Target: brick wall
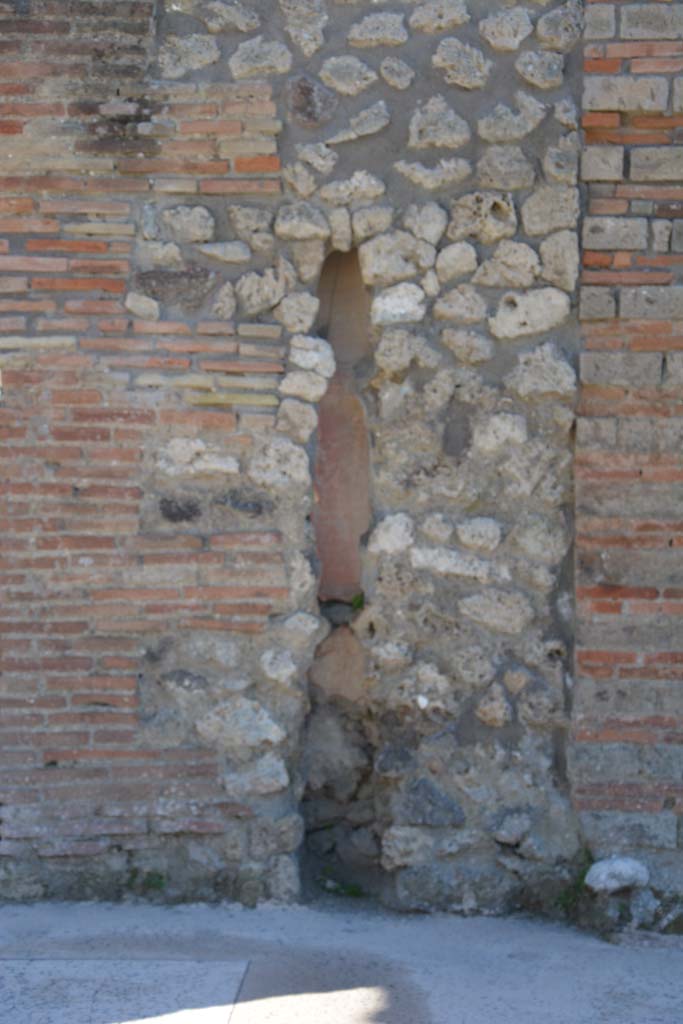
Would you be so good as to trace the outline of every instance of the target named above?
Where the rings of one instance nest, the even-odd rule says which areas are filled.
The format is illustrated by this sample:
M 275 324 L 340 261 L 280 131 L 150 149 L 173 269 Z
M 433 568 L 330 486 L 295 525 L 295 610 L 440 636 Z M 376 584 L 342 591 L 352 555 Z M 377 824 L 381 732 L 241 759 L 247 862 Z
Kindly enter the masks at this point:
M 648 861 L 659 888 L 677 890 L 683 880 L 680 821 L 683 810 L 683 730 L 681 686 L 683 660 L 681 567 L 682 533 L 683 341 L 683 171 L 681 71 L 683 67 L 683 3 L 612 4 L 592 3 L 587 6 L 583 124 L 585 136 L 582 170 L 588 196 L 584 222 L 582 311 L 585 341 L 575 469 L 577 500 L 577 632 L 573 762 L 574 798 L 594 854 L 626 850 Z
M 216 283 L 213 271 L 189 264 L 147 268 L 134 249 L 144 245 L 149 216 L 193 197 L 218 202 L 228 196 L 272 196 L 280 191 L 273 137 L 278 128 L 269 84 L 148 84 L 146 76 L 155 45 L 152 2 L 118 3 L 78 0 L 33 0 L 29 3 L 0 3 L 0 331 L 3 394 L 0 406 L 0 594 L 0 740 L 3 770 L 0 865 L 5 896 L 39 896 L 46 870 L 52 891 L 79 896 L 159 888 L 207 895 L 216 891 L 250 900 L 238 873 L 248 853 L 250 808 L 226 793 L 219 756 L 193 739 L 155 738 L 153 696 L 141 697 L 145 677 L 164 660 L 170 637 L 256 635 L 287 594 L 279 532 L 256 529 L 239 513 L 193 524 L 196 500 L 179 492 L 169 441 L 218 460 L 219 480 L 205 460 L 199 502 L 226 495 L 225 470 L 236 466 L 253 441 L 248 429 L 272 423 L 273 391 L 282 363 L 278 326 L 199 318 L 191 310 Z M 145 273 L 144 283 L 178 319 L 140 319 L 123 304 Z M 219 844 L 193 859 L 187 837 Z M 174 881 L 173 858 L 185 860 Z

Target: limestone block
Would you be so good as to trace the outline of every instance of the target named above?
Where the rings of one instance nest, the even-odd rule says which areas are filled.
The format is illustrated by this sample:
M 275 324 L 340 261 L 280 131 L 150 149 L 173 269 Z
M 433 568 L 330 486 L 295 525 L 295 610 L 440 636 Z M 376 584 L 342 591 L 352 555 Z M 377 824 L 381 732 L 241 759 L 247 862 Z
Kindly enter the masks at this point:
M 500 728 L 512 720 L 512 709 L 504 689 L 499 683 L 494 683 L 477 705 L 475 712 L 476 717 L 484 724 L 492 728 Z
M 259 35 L 240 44 L 229 60 L 228 65 L 233 76 L 237 80 L 284 74 L 292 68 L 292 54 L 284 44 L 274 41 L 265 41 L 263 36 Z
M 233 264 L 247 263 L 251 260 L 252 256 L 251 250 L 247 244 L 241 241 L 210 243 L 199 246 L 199 251 L 202 255 L 222 263 Z
M 451 206 L 451 218 L 447 231 L 448 238 L 454 241 L 473 238 L 485 245 L 490 245 L 504 238 L 512 237 L 517 231 L 517 216 L 511 195 L 500 192 L 474 192 L 457 199 Z
M 497 454 L 505 450 L 511 445 L 523 445 L 527 439 L 527 425 L 524 417 L 516 414 L 498 413 L 479 420 L 475 423 L 473 430 L 473 448 L 485 454 Z
M 623 10 L 621 24 L 621 37 L 625 39 L 641 40 L 668 39 L 679 39 L 683 25 L 683 14 L 679 4 L 673 4 L 662 7 L 642 3 L 625 6 Z
M 354 211 L 351 215 L 351 220 L 354 242 L 358 244 L 373 236 L 387 232 L 393 222 L 393 209 L 388 206 L 370 206 Z
M 511 542 L 529 558 L 537 562 L 548 565 L 555 565 L 562 561 L 568 550 L 570 541 L 565 524 L 561 519 L 548 519 L 538 515 L 528 517 L 516 526 L 511 535 Z
M 440 190 L 459 183 L 469 176 L 471 172 L 471 166 L 469 162 L 461 158 L 443 158 L 434 167 L 428 167 L 418 162 L 397 161 L 393 166 L 396 170 L 414 184 L 427 190 L 434 191 Z
M 470 140 L 471 134 L 467 122 L 454 112 L 441 94 L 432 97 L 416 109 L 410 120 L 408 146 L 413 149 L 438 148 L 458 149 Z
M 409 23 L 410 27 L 418 31 L 429 33 L 440 33 L 468 22 L 470 19 L 465 0 L 429 0 L 429 2 L 421 3 L 410 16 Z
M 579 153 L 578 138 L 576 133 L 571 133 L 561 139 L 556 146 L 548 147 L 543 159 L 543 168 L 546 180 L 550 182 L 572 185 L 578 181 L 578 165 Z
M 551 287 L 524 292 L 508 292 L 502 298 L 495 315 L 489 318 L 489 327 L 494 337 L 502 339 L 511 339 L 548 331 L 562 324 L 570 313 L 570 301 L 566 293 Z
M 284 761 L 273 752 L 264 755 L 241 772 L 227 773 L 224 777 L 224 787 L 228 798 L 240 801 L 252 797 L 265 796 L 280 792 L 289 786 L 289 775 Z
M 335 145 L 356 140 L 362 137 L 375 134 L 390 124 L 391 118 L 390 112 L 384 100 L 380 100 L 371 106 L 361 111 L 356 115 L 350 118 L 348 127 L 327 139 L 327 145 Z
M 535 175 L 534 168 L 520 147 L 512 145 L 496 145 L 488 147 L 478 162 L 476 170 L 478 181 L 484 188 L 504 188 L 508 190 L 527 189 L 534 185 Z
M 382 848 L 381 865 L 387 871 L 393 871 L 398 868 L 431 862 L 434 855 L 435 838 L 431 832 L 425 828 L 414 826 L 392 825 L 384 834 L 382 838 Z
M 352 247 L 353 241 L 351 217 L 348 210 L 340 207 L 333 210 L 329 213 L 329 220 L 331 231 L 331 242 L 334 249 L 341 252 L 349 252 Z
M 273 311 L 274 317 L 290 332 L 304 332 L 311 329 L 317 315 L 320 303 L 316 297 L 306 292 L 297 292 L 286 295 Z
M 226 282 L 217 293 L 212 307 L 212 311 L 214 315 L 222 319 L 229 320 L 234 316 L 237 306 L 237 302 L 234 287 L 231 282 Z
M 419 270 L 426 270 L 434 264 L 436 253 L 434 247 L 415 238 L 411 233 L 402 231 L 394 231 L 383 235 L 379 235 L 365 242 L 359 247 L 358 254 L 363 281 L 368 285 L 389 285 L 416 276 Z
M 410 87 L 415 77 L 415 71 L 404 61 L 396 57 L 390 56 L 385 58 L 380 65 L 380 73 L 385 82 L 393 88 L 402 91 Z
M 284 180 L 295 193 L 303 199 L 309 198 L 317 189 L 317 180 L 311 171 L 301 161 L 297 161 L 292 164 L 284 165 L 282 175 Z
M 540 89 L 553 89 L 558 88 L 563 84 L 564 76 L 564 58 L 561 53 L 547 52 L 525 51 L 519 55 L 515 62 L 515 71 L 529 84 Z
M 459 329 L 447 328 L 441 332 L 441 343 L 452 352 L 458 360 L 467 364 L 477 364 L 485 362 L 491 359 L 495 352 L 494 343 L 481 333 Z
M 408 35 L 404 22 L 404 15 L 395 13 L 381 13 L 368 15 L 352 26 L 347 37 L 350 46 L 370 48 L 381 46 L 400 46 L 408 40 Z
M 526 288 L 531 286 L 540 272 L 540 263 L 536 253 L 529 245 L 505 239 L 499 243 L 490 259 L 481 265 L 473 279 L 473 283 L 489 287 Z
M 327 85 L 344 95 L 355 96 L 366 89 L 379 79 L 377 73 L 365 63 L 354 56 L 348 56 L 330 57 L 324 62 L 320 71 L 320 78 Z
M 475 288 L 470 285 L 464 284 L 451 290 L 436 302 L 434 308 L 434 317 L 438 320 L 450 320 L 462 323 L 476 323 L 482 321 L 487 315 L 487 305 L 485 300 Z
M 320 142 L 319 143 L 297 144 L 295 148 L 300 160 L 308 164 L 321 174 L 326 175 L 332 172 L 339 158 L 338 154 L 324 143 Z
M 411 204 L 404 213 L 403 222 L 404 226 L 413 233 L 416 237 L 435 245 L 439 242 L 446 228 L 448 221 L 448 216 L 443 208 L 435 202 L 431 202 L 421 205 Z
M 500 544 L 502 537 L 502 530 L 500 525 L 494 518 L 479 516 L 464 521 L 456 525 L 456 530 L 459 541 L 466 547 L 471 548 L 489 553 L 495 550 Z
M 669 146 L 639 147 L 634 147 L 631 156 L 631 167 L 630 176 L 632 181 L 679 181 L 683 172 L 683 146 Z
M 625 856 L 615 856 L 593 863 L 586 876 L 585 885 L 592 891 L 598 893 L 612 893 L 631 888 L 641 888 L 648 885 L 650 877 L 648 869 L 643 863 L 633 858 Z
M 425 299 L 425 294 L 422 288 L 412 283 L 398 284 L 379 293 L 373 300 L 371 312 L 372 323 L 380 326 L 386 324 L 419 322 L 423 320 L 426 312 Z
M 583 105 L 584 111 L 614 111 L 635 113 L 640 112 L 646 113 L 663 112 L 667 109 L 669 94 L 669 82 L 667 78 L 642 75 L 629 76 L 625 75 L 587 75 L 584 81 Z M 637 147 L 632 151 L 637 153 Z
M 491 15 L 480 22 L 478 27 L 481 35 L 494 50 L 501 51 L 516 51 L 524 40 L 533 33 L 533 25 L 526 10 L 522 7 L 514 7 Z
M 313 403 L 318 403 L 327 390 L 327 380 L 316 372 L 305 370 L 294 370 L 285 375 L 280 385 L 279 390 L 282 395 L 296 398 Z
M 215 40 L 209 36 L 202 35 L 169 36 L 159 50 L 159 64 L 163 77 L 171 79 L 179 79 L 189 72 L 209 66 L 220 59 L 220 50 Z
M 285 27 L 289 36 L 306 57 L 311 57 L 324 43 L 323 29 L 328 21 L 328 17 L 324 0 L 278 0 L 281 9 L 285 17 Z
M 493 589 L 467 597 L 458 601 L 458 607 L 461 613 L 479 625 L 493 632 L 514 635 L 522 633 L 532 623 L 534 616 L 533 609 L 528 600 L 522 593 Z
M 271 230 L 273 215 L 270 210 L 230 203 L 227 211 L 230 222 L 237 236 L 255 251 L 260 253 L 267 252 L 273 247 L 274 237 Z
M 178 245 L 173 242 L 138 241 L 136 245 L 136 257 L 139 265 L 143 267 L 161 267 L 178 270 L 184 268 L 184 261 Z
M 254 483 L 277 490 L 285 491 L 291 488 L 309 487 L 310 483 L 309 461 L 306 452 L 287 438 L 274 436 L 252 459 L 247 468 L 247 474 Z M 319 378 L 325 386 L 324 378 Z
M 322 211 L 306 201 L 302 201 L 280 206 L 275 220 L 274 229 L 275 235 L 284 240 L 294 240 L 298 241 L 315 239 L 326 240 L 330 234 L 330 228 L 326 218 Z
M 578 235 L 574 232 L 564 230 L 551 235 L 540 244 L 540 254 L 542 262 L 540 274 L 542 278 L 557 287 L 570 292 L 575 289 L 578 277 L 580 262 Z
M 224 754 L 237 760 L 249 760 L 255 751 L 279 744 L 286 738 L 286 732 L 257 702 L 238 696 L 213 708 L 196 722 L 196 729 L 201 739 Z
M 354 172 L 350 179 L 334 181 L 322 187 L 319 192 L 321 199 L 334 205 L 345 205 L 358 200 L 379 198 L 386 190 L 384 183 L 377 177 L 364 170 Z
M 523 398 L 541 398 L 556 397 L 562 399 L 572 399 L 576 391 L 576 372 L 560 354 L 554 344 L 548 343 L 532 351 L 520 355 L 516 367 L 505 379 L 506 387 Z
M 287 435 L 300 444 L 306 444 L 317 427 L 318 419 L 316 411 L 310 404 L 292 399 L 287 398 L 281 403 L 278 413 L 276 423 L 277 430 Z
M 624 161 L 624 147 L 615 145 L 589 145 L 584 148 L 581 159 L 581 174 L 582 180 L 600 182 L 621 181 L 623 177 Z
M 473 579 L 483 583 L 490 582 L 493 576 L 493 570 L 491 564 L 475 556 L 450 548 L 430 548 L 415 546 L 410 549 L 410 562 L 414 569 L 426 569 L 439 575 L 459 577 L 465 579 Z
M 575 102 L 569 97 L 565 97 L 554 104 L 554 116 L 559 124 L 568 129 L 575 131 L 578 129 L 579 123 L 578 111 Z
M 194 206 L 180 205 L 163 211 L 160 218 L 168 236 L 174 241 L 182 243 L 195 242 L 206 242 L 213 238 L 215 227 L 214 217 L 208 209 L 202 206 Z
M 488 142 L 507 143 L 520 140 L 536 129 L 546 116 L 547 109 L 545 105 L 522 91 L 518 91 L 515 96 L 518 112 L 503 104 L 498 103 L 491 113 L 480 119 L 477 123 L 477 130 L 479 135 Z
M 412 518 L 404 513 L 398 513 L 385 517 L 374 529 L 368 543 L 368 550 L 375 554 L 397 554 L 406 553 L 413 543 L 414 537 L 414 524 Z
M 442 71 L 446 82 L 468 90 L 485 88 L 493 65 L 484 55 L 482 51 L 453 37 L 448 37 L 440 42 L 432 61 L 433 66 Z
M 477 269 L 477 256 L 476 249 L 470 243 L 462 241 L 447 246 L 439 252 L 436 262 L 436 272 L 440 282 L 445 283 L 458 277 L 471 274 Z
M 521 210 L 523 226 L 528 235 L 545 235 L 561 229 L 574 228 L 578 220 L 579 212 L 579 190 L 573 187 L 557 185 L 543 185 L 535 190 L 524 203 Z
M 297 334 L 291 339 L 289 357 L 291 363 L 305 370 L 312 370 L 326 378 L 332 377 L 336 368 L 334 353 L 328 342 L 321 338 L 301 334 Z
M 583 26 L 583 6 L 580 0 L 569 0 L 569 2 L 551 11 L 539 18 L 536 27 L 536 34 L 543 47 L 556 51 L 566 52 L 572 49 L 581 38 Z
M 609 216 L 603 217 L 592 216 L 584 218 L 582 243 L 587 250 L 646 250 L 648 243 L 648 222 L 646 218 L 632 217 L 617 217 Z
M 425 366 L 424 354 L 428 351 L 426 339 L 403 329 L 390 329 L 383 332 L 375 353 L 375 361 L 378 368 L 388 376 L 401 376 L 410 366 L 413 361 Z
M 143 319 L 155 321 L 159 319 L 160 315 L 160 306 L 158 302 L 152 298 L 142 294 L 134 292 L 129 292 L 126 296 L 124 304 L 126 308 L 135 316 Z
M 292 681 L 297 675 L 297 666 L 289 651 L 282 648 L 270 648 L 263 653 L 260 659 L 261 668 L 269 679 L 284 685 Z
M 591 40 L 605 39 L 610 41 L 616 37 L 616 27 L 615 8 L 613 4 L 605 3 L 594 3 L 587 5 L 584 16 L 584 38 Z
M 247 32 L 256 30 L 260 24 L 260 17 L 254 12 L 250 11 L 238 0 L 170 0 L 166 7 L 172 12 L 177 12 L 189 14 L 200 19 L 211 33 L 217 33 L 233 30 Z
M 235 285 L 235 292 L 240 304 L 247 315 L 255 315 L 273 308 L 282 300 L 288 287 L 294 284 L 295 275 L 292 266 L 282 259 L 275 268 L 267 268 L 262 275 L 252 271 L 242 276 Z

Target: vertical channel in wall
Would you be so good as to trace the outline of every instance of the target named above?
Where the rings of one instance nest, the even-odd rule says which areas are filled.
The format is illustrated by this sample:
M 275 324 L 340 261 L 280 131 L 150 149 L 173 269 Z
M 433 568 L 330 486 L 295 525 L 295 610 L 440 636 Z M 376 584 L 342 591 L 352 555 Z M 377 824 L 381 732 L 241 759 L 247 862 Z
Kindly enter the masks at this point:
M 307 727 L 306 759 L 307 787 L 304 801 L 309 867 L 332 886 L 346 868 L 346 879 L 377 860 L 378 846 L 372 830 L 374 815 L 368 787 L 373 763 L 362 723 L 365 655 L 349 624 L 364 604 L 361 543 L 371 524 L 370 443 L 366 411 L 360 392 L 360 378 L 371 363 L 370 294 L 364 283 L 356 249 L 345 252 L 332 251 L 323 264 L 318 290 L 320 305 L 316 331 L 332 345 L 337 369 L 318 407 L 318 433 L 314 472 L 314 501 L 313 522 L 319 571 L 318 601 L 332 631 L 319 647 L 310 672 L 312 712 Z M 364 800 L 368 828 L 358 830 L 358 814 Z

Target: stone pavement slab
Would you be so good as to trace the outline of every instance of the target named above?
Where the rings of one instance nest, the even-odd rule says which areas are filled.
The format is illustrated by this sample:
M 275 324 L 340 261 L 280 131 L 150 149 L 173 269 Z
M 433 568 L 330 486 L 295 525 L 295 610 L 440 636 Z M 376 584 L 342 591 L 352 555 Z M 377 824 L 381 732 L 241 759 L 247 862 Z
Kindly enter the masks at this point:
M 683 938 L 634 935 L 612 944 L 561 925 L 522 918 L 462 918 L 446 915 L 399 915 L 352 901 L 332 901 L 312 906 L 244 908 L 227 905 L 64 904 L 6 905 L 0 908 L 0 966 L 10 979 L 9 994 L 0 995 L 0 1021 L 4 1024 L 194 1024 L 681 1024 L 683 1020 Z M 17 980 L 26 992 L 17 1003 Z
M 212 963 L 146 960 L 91 960 L 52 959 L 48 960 L 7 960 L 0 963 L 0 1021 L 15 1024 L 138 1024 L 144 1021 L 160 1024 L 227 1024 L 247 965 L 238 961 Z

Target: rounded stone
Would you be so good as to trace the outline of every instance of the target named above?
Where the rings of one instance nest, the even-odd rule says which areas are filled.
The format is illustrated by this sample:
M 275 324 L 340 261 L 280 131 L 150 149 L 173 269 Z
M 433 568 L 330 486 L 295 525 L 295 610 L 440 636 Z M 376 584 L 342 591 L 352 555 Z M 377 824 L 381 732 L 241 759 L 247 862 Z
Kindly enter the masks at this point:
M 570 300 L 566 294 L 557 289 L 549 287 L 525 292 L 508 292 L 502 298 L 494 316 L 489 319 L 489 327 L 494 337 L 502 339 L 511 339 L 547 331 L 560 325 L 567 319 L 570 311 Z
M 353 56 L 330 57 L 323 64 L 319 73 L 322 81 L 327 85 L 343 95 L 354 96 L 363 91 L 378 80 L 377 73 L 365 63 Z
M 368 543 L 368 551 L 377 554 L 398 554 L 406 551 L 412 544 L 414 537 L 414 526 L 412 518 L 404 513 L 397 513 L 386 517 L 375 527 Z
M 410 15 L 409 24 L 411 28 L 427 33 L 440 33 L 461 25 L 471 20 L 464 0 L 429 0 L 429 2 L 423 3 Z
M 182 243 L 193 242 L 205 242 L 213 238 L 215 227 L 215 219 L 209 210 L 202 206 L 195 206 L 182 205 L 162 211 L 161 221 L 168 235 L 174 241 Z
M 422 288 L 412 283 L 403 283 L 387 289 L 379 293 L 373 300 L 371 313 L 372 323 L 376 325 L 418 322 L 423 320 L 426 312 L 425 299 L 425 294 Z
M 448 216 L 443 208 L 435 202 L 430 202 L 423 205 L 412 204 L 407 208 L 403 217 L 403 225 L 418 238 L 435 245 L 439 242 L 446 228 L 448 221 Z
M 468 123 L 450 108 L 443 96 L 437 95 L 418 107 L 410 120 L 408 146 L 413 149 L 437 148 L 458 149 L 470 140 L 471 135 Z
M 596 862 L 590 867 L 585 879 L 585 884 L 587 888 L 596 893 L 606 893 L 610 894 L 625 889 L 646 887 L 649 882 L 649 871 L 643 863 L 633 858 L 625 856 L 615 856 Z
M 477 267 L 477 256 L 476 249 L 470 243 L 462 241 L 447 246 L 439 252 L 436 262 L 436 272 L 440 282 L 445 283 L 455 278 L 473 273 Z
M 416 75 L 415 71 L 404 61 L 397 57 L 389 56 L 382 61 L 380 67 L 380 73 L 385 82 L 394 89 L 402 91 L 410 87 Z
M 283 74 L 288 72 L 292 65 L 292 54 L 284 44 L 276 41 L 265 41 L 263 37 L 259 35 L 240 44 L 229 60 L 228 65 L 233 76 L 237 80 Z
M 403 15 L 395 13 L 380 13 L 368 15 L 352 26 L 348 34 L 348 43 L 352 46 L 369 48 L 383 46 L 400 46 L 408 40 L 408 34 L 405 28 Z
M 457 85 L 467 90 L 480 89 L 486 85 L 493 66 L 480 50 L 452 36 L 441 41 L 432 59 L 433 66 L 442 71 L 447 83 Z
M 479 23 L 479 31 L 482 36 L 493 49 L 500 51 L 517 51 L 520 45 L 533 31 L 533 25 L 526 10 L 520 6 L 491 15 Z
M 296 203 L 283 205 L 279 209 L 275 220 L 274 229 L 276 236 L 284 240 L 308 240 L 315 239 L 326 240 L 330 234 L 330 227 L 322 211 L 306 201 L 301 201 Z
M 526 51 L 520 54 L 515 63 L 515 69 L 520 76 L 531 85 L 543 90 L 559 88 L 563 83 L 564 59 L 562 53 Z

